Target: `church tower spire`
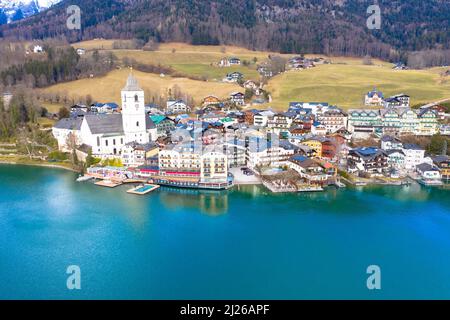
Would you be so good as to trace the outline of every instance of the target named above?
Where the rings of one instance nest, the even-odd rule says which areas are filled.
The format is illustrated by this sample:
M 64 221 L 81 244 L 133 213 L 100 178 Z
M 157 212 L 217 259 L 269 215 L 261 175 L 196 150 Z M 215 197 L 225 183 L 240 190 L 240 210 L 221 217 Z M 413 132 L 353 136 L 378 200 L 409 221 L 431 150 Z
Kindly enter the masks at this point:
M 132 142 L 145 143 L 149 143 L 149 135 L 146 129 L 146 118 L 144 92 L 139 86 L 138 82 L 131 70 L 125 86 L 121 91 L 122 101 L 122 115 L 125 138 L 126 143 Z

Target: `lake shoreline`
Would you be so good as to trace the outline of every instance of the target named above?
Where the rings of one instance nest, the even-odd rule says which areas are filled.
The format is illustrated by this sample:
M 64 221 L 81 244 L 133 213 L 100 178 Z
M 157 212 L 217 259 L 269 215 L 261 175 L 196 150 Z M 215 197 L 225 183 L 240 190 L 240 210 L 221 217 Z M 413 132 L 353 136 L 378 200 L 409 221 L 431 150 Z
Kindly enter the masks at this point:
M 0 165 L 4 164 L 7 165 L 19 165 L 32 166 L 48 168 L 61 169 L 72 172 L 77 173 L 79 173 L 80 172 L 74 169 L 61 165 L 50 164 L 35 162 L 37 163 L 32 163 L 17 161 L 10 161 L 0 160 Z

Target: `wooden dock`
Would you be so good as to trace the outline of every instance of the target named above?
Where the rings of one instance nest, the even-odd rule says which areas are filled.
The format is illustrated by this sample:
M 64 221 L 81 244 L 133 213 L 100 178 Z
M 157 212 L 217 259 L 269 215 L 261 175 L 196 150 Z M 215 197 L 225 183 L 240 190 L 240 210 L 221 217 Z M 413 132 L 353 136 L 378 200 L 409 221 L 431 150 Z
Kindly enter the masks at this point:
M 122 185 L 122 182 L 115 182 L 111 180 L 102 180 L 95 183 L 95 185 L 101 186 L 103 187 L 114 188 L 118 186 Z

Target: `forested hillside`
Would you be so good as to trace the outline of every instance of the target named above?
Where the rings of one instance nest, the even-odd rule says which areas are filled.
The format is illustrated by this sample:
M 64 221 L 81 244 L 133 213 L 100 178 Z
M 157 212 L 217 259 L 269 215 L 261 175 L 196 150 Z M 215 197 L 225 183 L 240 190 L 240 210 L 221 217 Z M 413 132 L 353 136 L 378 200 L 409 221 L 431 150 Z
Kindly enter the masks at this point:
M 65 35 L 71 42 L 85 39 L 102 38 L 138 38 L 145 42 L 151 39 L 162 42 L 178 41 L 196 44 L 230 44 L 244 46 L 251 49 L 279 51 L 287 53 L 320 53 L 338 55 L 367 55 L 394 60 L 402 58 L 406 61 L 406 51 L 450 49 L 450 17 L 449 2 L 445 0 L 378 0 L 382 13 L 382 24 L 380 30 L 369 30 L 366 25 L 368 7 L 374 1 L 364 0 L 223 0 L 219 1 L 197 0 L 64 0 L 50 10 L 16 23 L 1 26 L 0 33 L 3 37 L 10 37 L 30 39 L 53 37 L 59 35 Z M 78 5 L 82 8 L 82 31 L 71 31 L 66 28 L 66 7 L 73 4 Z

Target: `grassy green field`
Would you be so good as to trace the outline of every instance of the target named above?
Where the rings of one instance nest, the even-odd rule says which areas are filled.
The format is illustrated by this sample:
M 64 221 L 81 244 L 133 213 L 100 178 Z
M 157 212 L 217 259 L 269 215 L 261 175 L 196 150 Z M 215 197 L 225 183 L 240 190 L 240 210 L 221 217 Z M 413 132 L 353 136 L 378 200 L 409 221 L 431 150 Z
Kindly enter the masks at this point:
M 444 79 L 439 75 L 445 68 L 436 68 L 425 70 L 415 70 L 397 71 L 392 69 L 392 64 L 374 59 L 372 66 L 362 65 L 362 58 L 336 57 L 326 58 L 333 62 L 328 65 L 320 65 L 313 69 L 287 72 L 271 79 L 266 87 L 273 99 L 269 105 L 279 110 L 285 110 L 291 101 L 315 101 L 328 102 L 347 109 L 363 107 L 363 98 L 366 93 L 375 87 L 388 95 L 403 93 L 411 95 L 412 105 L 450 98 L 450 79 Z M 92 40 L 72 45 L 89 49 L 111 50 L 120 59 L 127 57 L 132 58 L 141 63 L 166 65 L 185 75 L 208 78 L 207 82 L 184 78 L 160 77 L 158 75 L 135 72 L 143 89 L 164 91 L 176 84 L 184 91 L 194 96 L 197 103 L 205 96 L 213 94 L 225 99 L 231 92 L 243 89 L 233 84 L 219 82 L 228 72 L 237 71 L 242 72 L 248 79 L 259 80 L 255 64 L 233 68 L 220 68 L 214 65 L 223 57 L 237 56 L 242 60 L 253 61 L 254 57 L 259 62 L 266 60 L 274 52 L 260 52 L 232 46 L 195 46 L 179 43 L 171 43 L 163 44 L 155 51 L 129 50 L 112 50 L 112 40 Z M 80 80 L 53 86 L 44 90 L 51 92 L 66 92 L 70 95 L 83 96 L 89 94 L 98 101 L 120 101 L 120 90 L 126 80 L 128 70 L 123 69 L 111 72 L 106 77 Z
M 412 70 L 400 71 L 392 70 L 390 66 L 369 66 L 353 64 L 344 65 L 338 64 L 322 65 L 308 70 L 286 72 L 271 79 L 267 88 L 271 93 L 273 100 L 272 105 L 276 108 L 285 108 L 290 101 L 309 101 L 328 102 L 344 108 L 358 108 L 363 106 L 363 96 L 375 87 L 380 90 L 386 95 L 401 93 L 410 94 L 412 105 L 434 101 L 450 97 L 450 81 L 443 82 L 437 70 Z

